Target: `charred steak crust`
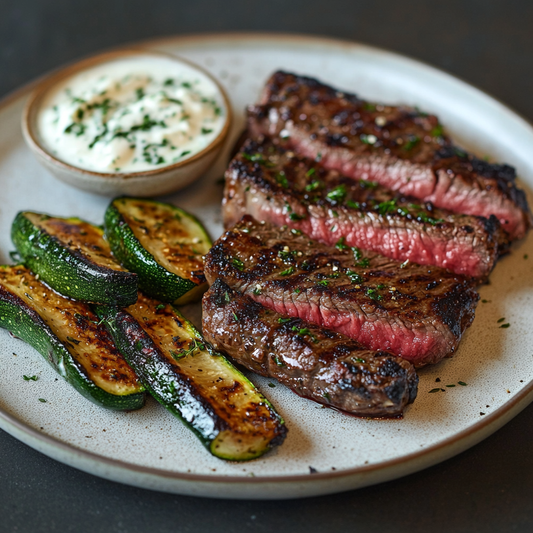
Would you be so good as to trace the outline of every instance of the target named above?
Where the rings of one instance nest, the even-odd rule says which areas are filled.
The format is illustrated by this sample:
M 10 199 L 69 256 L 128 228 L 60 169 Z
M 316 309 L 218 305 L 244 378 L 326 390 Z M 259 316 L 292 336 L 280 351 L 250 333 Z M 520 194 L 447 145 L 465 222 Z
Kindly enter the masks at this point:
M 506 237 L 498 220 L 493 216 L 488 218 L 457 214 L 433 207 L 431 203 L 422 204 L 418 200 L 395 193 L 373 182 L 356 180 L 342 176 L 337 171 L 327 170 L 314 161 L 265 140 L 259 142 L 249 138 L 230 164 L 226 173 L 223 213 L 225 227 L 231 227 L 245 214 L 251 214 L 256 219 L 300 229 L 312 238 L 332 245 L 361 247 L 401 261 L 409 260 L 421 264 L 430 264 L 443 267 L 458 273 L 484 278 L 490 273 L 498 257 L 498 253 L 506 247 Z
M 237 225 L 218 239 L 206 257 L 205 274 L 210 285 L 219 277 L 233 288 L 277 312 L 330 328 L 357 340 L 370 350 L 385 350 L 401 356 L 418 366 L 436 362 L 455 351 L 465 329 L 472 321 L 479 296 L 475 290 L 473 280 L 439 268 L 398 262 L 373 253 L 354 249 L 342 250 L 312 241 L 306 236 L 288 228 L 259 223 L 249 216 L 245 216 Z
M 271 377 L 286 385 L 299 395 L 358 416 L 373 417 L 396 416 L 401 414 L 406 404 L 414 401 L 417 393 L 418 378 L 413 367 L 409 362 L 385 352 L 372 352 L 345 336 L 303 321 L 298 318 L 285 317 L 262 306 L 251 299 L 233 290 L 218 278 L 203 298 L 203 331 L 206 338 L 217 350 L 222 351 L 247 368 L 264 376 Z
M 325 168 L 338 170 L 350 177 L 377 181 L 386 187 L 452 211 L 488 217 L 493 213 L 514 240 L 523 237 L 531 225 L 531 214 L 524 194 L 515 184 L 516 172 L 511 166 L 489 164 L 454 146 L 436 117 L 406 106 L 392 106 L 369 103 L 352 94 L 339 91 L 312 78 L 279 71 L 268 80 L 259 104 L 248 108 L 248 128 L 253 136 L 266 135 L 308 157 L 318 159 Z

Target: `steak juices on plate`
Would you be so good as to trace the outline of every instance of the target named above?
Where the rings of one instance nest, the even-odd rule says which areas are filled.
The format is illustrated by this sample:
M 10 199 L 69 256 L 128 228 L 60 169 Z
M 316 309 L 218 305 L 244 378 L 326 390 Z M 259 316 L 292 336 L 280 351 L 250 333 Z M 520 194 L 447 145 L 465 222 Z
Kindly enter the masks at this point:
M 249 369 L 280 380 L 301 395 L 357 415 L 378 416 L 398 414 L 417 394 L 412 365 L 422 366 L 452 355 L 473 318 L 478 299 L 476 285 L 487 279 L 499 256 L 506 252 L 509 242 L 524 236 L 532 223 L 524 193 L 516 187 L 513 167 L 486 163 L 454 146 L 435 117 L 411 108 L 372 104 L 306 77 L 277 71 L 267 83 L 259 105 L 248 107 L 248 139 L 228 167 L 223 205 L 224 224 L 227 230 L 206 256 L 205 274 L 212 287 L 204 298 L 204 329 L 210 341 Z

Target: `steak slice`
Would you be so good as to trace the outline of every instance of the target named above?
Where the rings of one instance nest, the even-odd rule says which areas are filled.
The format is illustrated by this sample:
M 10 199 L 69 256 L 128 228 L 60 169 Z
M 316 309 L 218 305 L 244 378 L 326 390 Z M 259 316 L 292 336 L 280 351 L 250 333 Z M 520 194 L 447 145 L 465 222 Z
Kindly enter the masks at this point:
M 233 288 L 281 314 L 295 317 L 330 328 L 360 342 L 365 347 L 372 350 L 385 350 L 401 356 L 419 366 L 436 362 L 455 351 L 466 327 L 471 324 L 478 299 L 472 280 L 437 267 L 421 266 L 407 262 L 402 264 L 371 252 L 363 252 L 357 249 L 342 250 L 312 241 L 306 236 L 286 227 L 279 228 L 267 223 L 260 223 L 246 215 L 236 226 L 219 238 L 206 256 L 204 272 L 210 285 L 219 277 Z
M 337 171 L 326 170 L 314 161 L 266 141 L 247 140 L 241 151 L 230 164 L 226 173 L 223 213 L 225 227 L 231 227 L 247 213 L 256 219 L 300 229 L 312 238 L 328 244 L 343 247 L 355 246 L 375 251 L 394 259 L 444 267 L 457 273 L 483 278 L 488 276 L 498 257 L 499 250 L 504 249 L 506 237 L 498 220 L 493 215 L 489 218 L 457 214 L 435 208 L 429 203 L 422 205 L 419 201 L 401 196 L 373 182 L 355 180 L 341 176 Z
M 205 337 L 216 349 L 226 353 L 238 363 L 261 375 L 274 378 L 286 385 L 299 395 L 358 416 L 388 417 L 401 415 L 406 404 L 414 401 L 417 393 L 418 377 L 411 363 L 385 352 L 371 351 L 345 336 L 295 318 L 284 317 L 262 306 L 251 299 L 233 290 L 219 279 L 215 281 L 203 298 L 203 332 Z
M 361 100 L 355 95 L 339 91 L 314 79 L 283 72 L 275 72 L 267 83 L 259 104 L 248 109 L 250 133 L 255 136 L 266 135 L 310 158 L 317 159 L 325 168 L 338 170 L 348 177 L 376 181 L 388 188 L 451 211 L 488 217 L 493 213 L 514 240 L 523 237 L 531 224 L 531 215 L 524 193 L 515 186 L 515 169 L 507 165 L 489 164 L 453 146 L 436 117 L 409 107 L 378 105 Z

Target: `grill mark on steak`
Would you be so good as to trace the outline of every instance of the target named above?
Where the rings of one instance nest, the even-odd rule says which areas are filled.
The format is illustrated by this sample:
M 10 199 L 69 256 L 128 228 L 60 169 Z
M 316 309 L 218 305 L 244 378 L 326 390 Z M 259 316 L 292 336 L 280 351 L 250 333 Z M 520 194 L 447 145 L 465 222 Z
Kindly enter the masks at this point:
M 223 215 L 225 227 L 232 227 L 245 213 L 280 226 L 285 224 L 301 230 L 312 238 L 331 245 L 361 247 L 401 261 L 409 260 L 416 263 L 440 266 L 461 274 L 484 278 L 488 276 L 498 257 L 498 253 L 506 247 L 506 236 L 495 216 L 487 218 L 452 213 L 436 208 L 430 203 L 422 204 L 417 200 L 399 195 L 373 182 L 356 180 L 342 176 L 336 171 L 327 170 L 315 162 L 265 140 L 261 142 L 248 139 L 229 167 L 225 176 L 225 191 L 223 203 Z
M 401 415 L 406 404 L 414 401 L 417 393 L 418 377 L 411 363 L 385 352 L 371 351 L 345 336 L 295 318 L 284 317 L 257 303 L 250 298 L 235 291 L 218 278 L 203 298 L 203 332 L 205 337 L 216 349 L 225 353 L 248 369 L 264 376 L 274 378 L 291 388 L 298 395 L 358 416 L 389 417 Z
M 253 136 L 266 135 L 310 158 L 318 158 L 325 168 L 337 170 L 350 177 L 377 181 L 384 186 L 451 211 L 487 217 L 493 214 L 498 218 L 512 239 L 518 239 L 523 237 L 531 225 L 531 214 L 523 191 L 515 186 L 515 169 L 507 165 L 489 164 L 455 147 L 434 115 L 428 115 L 410 107 L 370 104 L 354 95 L 336 90 L 314 79 L 278 71 L 268 80 L 259 104 L 248 108 L 248 127 Z
M 294 235 L 290 229 L 259 222 L 246 215 L 237 225 L 219 238 L 205 258 L 205 274 L 210 285 L 219 277 L 229 285 L 275 311 L 333 329 L 350 337 L 372 350 L 385 350 L 401 356 L 418 366 L 435 362 L 455 352 L 465 328 L 471 324 L 479 296 L 474 289 L 474 281 L 439 268 L 400 263 L 371 252 L 342 250 L 312 241 L 305 235 Z

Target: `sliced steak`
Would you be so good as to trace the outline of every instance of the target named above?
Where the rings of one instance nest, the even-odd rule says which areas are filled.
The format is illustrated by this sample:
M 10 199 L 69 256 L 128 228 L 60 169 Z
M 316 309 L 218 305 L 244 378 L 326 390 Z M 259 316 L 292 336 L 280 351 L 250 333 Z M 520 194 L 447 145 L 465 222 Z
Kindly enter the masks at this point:
M 310 158 L 318 159 L 325 168 L 338 170 L 348 177 L 376 181 L 389 188 L 451 211 L 487 217 L 495 215 L 514 240 L 523 237 L 531 224 L 531 215 L 524 193 L 515 186 L 515 169 L 507 165 L 490 164 L 476 158 L 453 146 L 435 116 L 426 114 L 410 107 L 377 105 L 361 100 L 355 95 L 339 91 L 314 79 L 283 72 L 276 72 L 267 82 L 259 105 L 249 107 L 249 130 L 253 136 L 266 135 Z
M 444 267 L 457 273 L 483 278 L 487 277 L 497 260 L 499 250 L 505 247 L 505 234 L 495 216 L 488 218 L 457 214 L 435 208 L 430 203 L 422 204 L 416 200 L 399 195 L 373 182 L 355 180 L 340 175 L 338 171 L 327 170 L 314 161 L 266 141 L 260 142 L 248 140 L 232 162 L 226 172 L 223 214 L 225 227 L 231 227 L 245 214 L 251 214 L 256 219 L 300 229 L 312 238 L 341 248 L 354 246 L 375 251 L 394 259 Z
M 478 299 L 472 280 L 437 267 L 430 267 L 407 263 L 403 264 L 376 254 L 357 250 L 342 250 L 312 241 L 307 237 L 286 227 L 279 228 L 267 223 L 260 223 L 246 215 L 234 228 L 226 232 L 214 245 L 206 257 L 204 272 L 210 285 L 219 277 L 233 288 L 281 314 L 292 316 L 333 329 L 358 341 L 370 350 L 385 350 L 401 356 L 419 366 L 436 362 L 455 351 L 466 327 L 471 324 Z
M 414 401 L 417 391 L 418 378 L 413 367 L 409 362 L 385 352 L 371 351 L 345 336 L 295 318 L 284 317 L 262 306 L 251 299 L 233 290 L 220 280 L 216 280 L 203 298 L 203 332 L 205 337 L 216 349 L 226 353 L 238 363 L 261 375 L 274 378 L 286 385 L 299 395 L 358 416 L 388 417 L 401 415 L 406 404 Z

